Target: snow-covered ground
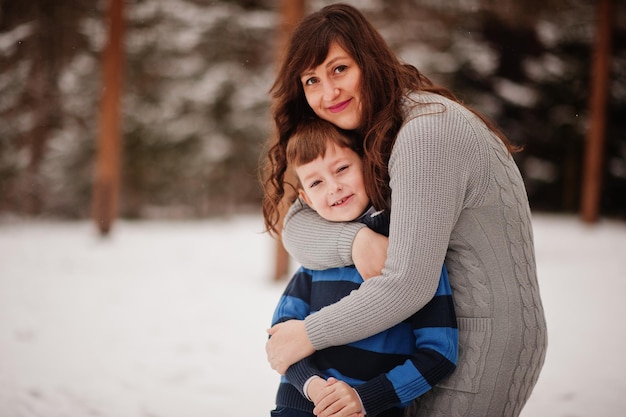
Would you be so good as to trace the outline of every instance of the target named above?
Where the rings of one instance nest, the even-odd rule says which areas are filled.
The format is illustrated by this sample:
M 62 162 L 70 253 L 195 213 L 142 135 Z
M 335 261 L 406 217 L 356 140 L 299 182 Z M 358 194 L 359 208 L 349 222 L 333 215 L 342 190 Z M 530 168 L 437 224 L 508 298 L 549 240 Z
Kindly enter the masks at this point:
M 237 216 L 226 219 L 203 221 L 117 222 L 111 237 L 101 240 L 91 223 L 0 221 L 0 417 L 236 417 L 269 415 L 278 379 L 264 359 L 265 330 L 284 283 L 271 282 L 274 243 L 263 231 L 259 216 Z M 626 223 L 605 221 L 589 227 L 574 217 L 534 215 L 538 269 L 549 328 L 549 351 L 543 373 L 522 417 L 594 417 L 622 415 L 626 407 L 626 331 L 622 320 L 626 315 Z

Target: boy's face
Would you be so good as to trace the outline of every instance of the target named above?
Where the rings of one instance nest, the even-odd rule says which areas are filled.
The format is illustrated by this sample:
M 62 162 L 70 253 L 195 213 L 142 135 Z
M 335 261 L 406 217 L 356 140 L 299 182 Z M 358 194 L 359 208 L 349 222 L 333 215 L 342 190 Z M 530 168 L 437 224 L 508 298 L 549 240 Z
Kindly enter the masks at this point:
M 362 161 L 358 154 L 348 148 L 341 147 L 331 143 L 328 147 L 324 156 L 320 157 L 309 163 L 299 166 L 295 170 L 302 186 L 300 194 L 304 201 L 322 217 L 330 221 L 351 221 L 359 217 L 369 206 L 369 199 L 366 193 L 363 178 Z

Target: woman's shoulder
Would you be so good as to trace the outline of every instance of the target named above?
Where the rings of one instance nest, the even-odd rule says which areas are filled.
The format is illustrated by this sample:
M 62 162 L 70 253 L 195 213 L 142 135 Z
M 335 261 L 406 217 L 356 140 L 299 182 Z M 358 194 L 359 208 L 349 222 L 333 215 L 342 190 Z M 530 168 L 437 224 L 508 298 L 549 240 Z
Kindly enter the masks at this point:
M 421 146 L 427 145 L 430 138 L 435 146 L 442 146 L 446 141 L 459 142 L 468 141 L 472 142 L 476 140 L 477 122 L 478 118 L 461 104 L 437 94 L 422 92 L 415 92 L 405 96 L 404 109 L 405 113 L 404 122 L 398 133 L 396 140 L 401 142 L 407 140 L 414 142 L 414 138 L 420 138 Z
M 490 172 L 490 142 L 495 141 L 495 135 L 487 127 L 478 116 L 460 103 L 434 93 L 418 92 L 406 95 L 406 117 L 404 123 L 397 136 L 392 151 L 390 166 L 399 169 L 415 164 L 415 159 L 419 158 L 419 165 L 434 172 L 444 168 L 446 172 L 440 175 L 452 178 L 457 178 L 460 185 L 464 180 L 473 191 L 466 193 L 467 205 L 474 205 L 478 197 L 483 197 L 488 187 Z
M 419 92 L 415 91 L 407 94 L 404 99 L 405 124 L 419 116 L 432 115 L 444 115 L 448 117 L 461 117 L 465 119 L 474 115 L 462 104 L 435 93 L 425 92 Z
M 436 155 L 435 160 L 460 167 L 464 170 L 469 170 L 486 173 L 489 169 L 490 142 L 494 141 L 495 135 L 487 127 L 479 117 L 462 104 L 437 94 L 424 92 L 415 92 L 406 96 L 406 108 L 407 114 L 403 126 L 399 131 L 392 152 L 393 160 L 420 155 L 427 160 Z
M 463 104 L 435 93 L 425 92 L 413 92 L 405 96 L 405 117 L 403 125 L 398 133 L 398 141 L 404 136 L 413 137 L 417 136 L 424 140 L 430 137 L 442 146 L 447 140 L 458 146 L 468 145 L 473 147 L 487 145 L 496 137 L 480 117 Z

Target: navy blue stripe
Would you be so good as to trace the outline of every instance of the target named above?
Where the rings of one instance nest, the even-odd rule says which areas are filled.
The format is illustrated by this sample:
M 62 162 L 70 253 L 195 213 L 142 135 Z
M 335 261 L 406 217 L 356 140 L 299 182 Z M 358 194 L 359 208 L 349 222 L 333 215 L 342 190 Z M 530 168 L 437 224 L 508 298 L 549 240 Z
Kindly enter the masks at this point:
M 457 325 L 452 295 L 444 295 L 442 296 L 436 296 L 419 311 L 408 319 L 413 328 L 436 327 L 442 327 L 457 328 Z
M 386 353 L 380 353 L 359 349 L 349 345 L 344 345 L 327 348 L 316 353 L 314 357 L 314 361 L 320 370 L 335 369 L 343 375 L 347 375 L 351 377 L 362 381 L 366 381 L 375 377 L 382 373 L 386 373 L 393 368 L 405 362 L 411 356 Z
M 289 383 L 281 382 L 279 386 L 276 398 L 276 407 L 286 407 L 302 411 L 309 412 L 313 417 L 313 410 L 314 406 L 312 402 L 308 401 L 300 392 Z
M 398 408 L 393 408 L 384 411 L 378 414 L 376 414 L 376 417 L 403 417 L 404 415 L 404 409 Z
M 385 415 L 393 415 L 402 416 L 402 408 L 391 408 L 382 413 L 377 413 L 379 410 L 384 409 L 394 404 L 400 404 L 400 399 L 396 394 L 393 385 L 386 377 L 382 375 L 370 380 L 367 383 L 354 387 L 364 401 L 364 407 L 369 413 L 374 414 L 378 417 Z
M 411 360 L 416 368 L 429 384 L 429 385 L 433 386 L 440 382 L 445 377 L 452 373 L 455 368 L 455 364 L 450 361 L 440 353 L 434 350 L 422 348 L 419 355 L 414 356 Z
M 350 292 L 359 288 L 360 284 L 358 283 L 347 281 L 329 281 L 315 282 L 312 283 L 312 288 L 310 306 L 312 312 L 317 311 L 326 306 L 333 304 L 348 295 Z
M 309 297 L 311 293 L 311 282 L 312 278 L 310 274 L 306 272 L 302 269 L 297 271 L 289 282 L 283 294 L 287 294 L 290 296 L 300 298 L 308 303 Z

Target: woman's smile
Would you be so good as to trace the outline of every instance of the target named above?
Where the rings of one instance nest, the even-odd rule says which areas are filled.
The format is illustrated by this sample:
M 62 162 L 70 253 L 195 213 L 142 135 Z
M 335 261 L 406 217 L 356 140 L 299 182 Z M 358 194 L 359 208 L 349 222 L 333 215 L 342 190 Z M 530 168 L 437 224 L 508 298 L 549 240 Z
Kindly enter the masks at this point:
M 342 111 L 350 104 L 352 100 L 350 99 L 341 102 L 332 106 L 328 107 L 328 110 L 332 113 L 338 113 Z

